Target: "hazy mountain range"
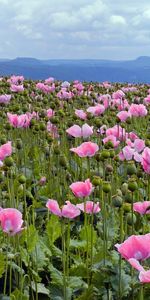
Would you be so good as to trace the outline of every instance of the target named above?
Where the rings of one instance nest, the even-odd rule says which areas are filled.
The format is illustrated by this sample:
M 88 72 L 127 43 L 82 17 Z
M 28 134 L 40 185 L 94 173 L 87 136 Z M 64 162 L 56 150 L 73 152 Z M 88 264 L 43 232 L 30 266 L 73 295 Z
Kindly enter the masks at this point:
M 53 77 L 59 80 L 67 80 L 69 81 L 77 79 L 83 81 L 102 81 L 119 82 L 150 83 L 150 57 L 146 56 L 141 56 L 134 60 L 122 61 L 105 60 L 89 59 L 67 60 L 63 59 L 57 59 L 41 60 L 33 58 L 20 57 L 15 59 L 0 59 L 0 76 L 13 75 L 11 74 L 20 75 L 24 75 L 25 78 L 40 80 L 41 79 L 45 79 L 49 77 Z

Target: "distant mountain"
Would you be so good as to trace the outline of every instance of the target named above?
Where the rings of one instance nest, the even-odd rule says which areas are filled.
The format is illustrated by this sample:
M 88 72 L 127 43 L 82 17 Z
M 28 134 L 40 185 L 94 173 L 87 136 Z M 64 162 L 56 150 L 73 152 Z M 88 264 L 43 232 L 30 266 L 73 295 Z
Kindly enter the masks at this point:
M 134 60 L 118 61 L 108 60 L 86 59 L 73 60 L 59 59 L 55 59 L 43 60 L 27 57 L 19 57 L 15 59 L 0 59 L 0 76 L 6 76 L 14 74 L 18 75 L 22 75 L 26 78 L 38 80 L 45 79 L 52 76 L 59 80 L 67 80 L 69 81 L 77 79 L 83 81 L 99 81 L 99 82 L 107 80 L 113 82 L 122 82 L 145 83 L 150 83 L 150 57 L 146 56 L 141 56 Z

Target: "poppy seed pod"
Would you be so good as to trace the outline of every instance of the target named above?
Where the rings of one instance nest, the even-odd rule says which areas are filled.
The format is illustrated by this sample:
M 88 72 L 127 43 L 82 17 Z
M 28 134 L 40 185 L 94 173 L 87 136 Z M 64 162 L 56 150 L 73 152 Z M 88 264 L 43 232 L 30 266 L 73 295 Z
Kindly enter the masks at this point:
M 105 193 L 109 193 L 111 190 L 111 186 L 109 182 L 103 182 L 103 190 Z

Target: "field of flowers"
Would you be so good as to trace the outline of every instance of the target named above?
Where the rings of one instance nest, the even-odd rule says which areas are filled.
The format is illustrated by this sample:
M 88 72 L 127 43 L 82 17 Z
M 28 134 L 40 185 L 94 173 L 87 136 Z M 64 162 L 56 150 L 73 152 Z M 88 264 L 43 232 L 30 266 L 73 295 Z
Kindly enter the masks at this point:
M 0 78 L 0 300 L 48 300 L 118 300 L 125 299 L 146 300 L 150 299 L 150 113 L 150 85 L 112 84 L 107 82 L 99 83 L 64 82 L 56 81 L 51 77 L 44 81 L 35 82 L 30 80 L 26 80 L 21 76 L 12 76 L 8 78 Z

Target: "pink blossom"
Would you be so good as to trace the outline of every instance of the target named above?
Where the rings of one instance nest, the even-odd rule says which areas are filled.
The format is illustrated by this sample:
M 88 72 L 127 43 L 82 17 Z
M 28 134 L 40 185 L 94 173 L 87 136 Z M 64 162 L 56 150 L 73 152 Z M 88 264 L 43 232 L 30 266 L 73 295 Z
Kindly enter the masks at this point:
M 86 138 L 92 135 L 93 133 L 93 127 L 91 127 L 87 124 L 85 124 L 81 127 L 77 125 L 74 125 L 65 131 L 68 133 L 68 134 L 74 137 L 81 137 Z
M 10 235 L 14 235 L 18 233 L 23 230 L 22 225 L 23 223 L 22 216 L 21 212 L 16 209 L 12 208 L 5 208 L 0 210 L 0 221 L 3 232 L 4 232 Z
M 59 136 L 57 127 L 49 121 L 47 123 L 47 130 L 54 138 L 58 138 Z
M 75 113 L 75 115 L 79 117 L 81 119 L 85 120 L 87 118 L 87 114 L 82 110 L 77 110 L 76 108 Z
M 12 150 L 11 141 L 6 142 L 8 143 L 2 145 L 1 147 L 0 145 L 0 161 L 3 161 L 6 157 L 11 155 L 12 154 Z
M 60 99 L 70 99 L 74 96 L 73 92 L 69 91 L 67 91 L 67 88 L 63 88 L 57 93 L 57 97 Z
M 128 118 L 130 117 L 130 113 L 126 111 L 120 111 L 117 115 L 117 116 L 120 120 L 121 122 L 125 122 L 127 119 Z
M 11 75 L 13 76 L 9 77 L 11 78 L 6 81 L 10 83 L 10 84 L 14 84 L 17 85 L 23 82 L 24 81 L 24 77 L 22 76 Z
M 129 138 L 133 141 L 136 141 L 134 140 L 139 138 L 138 137 L 134 132 L 130 132 L 129 134 Z
M 120 159 L 123 160 L 131 160 L 133 157 L 135 150 L 129 146 L 125 146 L 122 150 L 121 154 L 120 152 L 119 155 Z
M 69 202 L 71 201 L 66 201 L 66 203 L 62 208 L 62 216 L 66 218 L 73 219 L 78 216 L 80 215 L 80 211 L 78 207 L 77 206 L 72 204 L 72 203 Z
M 11 84 L 10 90 L 13 92 L 20 92 L 24 91 L 24 89 L 23 85 L 19 85 Z
M 46 94 L 51 93 L 55 91 L 55 84 L 54 83 L 50 86 L 46 84 L 40 82 L 36 84 L 36 88 L 40 90 Z
M 141 271 L 139 275 L 139 279 L 141 283 L 149 283 L 150 281 L 150 270 L 147 271 L 143 270 L 145 271 Z
M 15 114 L 7 113 L 8 120 L 10 124 L 14 127 L 18 128 L 25 127 L 23 128 L 29 127 L 31 118 L 32 118 L 32 115 L 26 113 L 26 114 L 19 115 Z
M 59 205 L 57 201 L 58 200 L 49 199 L 46 204 L 46 206 L 49 210 L 51 212 L 56 215 L 60 217 L 62 216 L 61 211 L 60 207 L 59 209 Z
M 150 257 L 150 233 L 143 235 L 133 235 L 128 238 L 121 244 L 116 244 L 115 246 L 120 254 L 121 254 L 121 256 L 127 260 L 131 258 L 135 258 L 137 260 L 144 260 Z
M 145 105 L 149 105 L 150 103 L 150 95 L 149 95 L 145 98 L 144 99 L 144 103 Z
M 88 112 L 95 116 L 98 116 L 104 113 L 105 109 L 104 105 L 98 104 L 96 106 L 92 106 L 87 109 L 87 113 Z
M 125 95 L 123 91 L 121 90 L 119 90 L 117 91 L 112 94 L 112 98 L 115 99 L 122 99 Z
M 142 155 L 142 159 L 141 163 L 145 172 L 149 174 L 150 174 L 150 148 L 146 147 L 143 152 Z
M 116 137 L 112 135 L 111 135 L 107 136 L 107 137 L 103 139 L 103 143 L 105 144 L 109 142 L 110 140 L 112 143 L 114 148 L 117 148 L 120 143 L 120 141 L 117 141 Z
M 47 111 L 47 117 L 50 118 L 54 116 L 55 113 L 50 107 Z
M 133 205 L 133 207 L 134 211 L 135 211 L 142 215 L 146 214 L 150 214 L 150 201 L 146 201 L 142 202 L 135 202 Z
M 99 150 L 99 146 L 95 143 L 91 142 L 85 142 L 83 143 L 79 146 L 75 148 L 71 148 L 70 151 L 75 152 L 78 156 L 83 157 L 88 157 L 86 156 L 90 157 L 94 156 L 97 151 Z
M 11 99 L 11 95 L 5 94 L 6 95 L 1 95 L 0 98 L 0 104 L 4 103 L 2 104 L 8 104 L 9 103 Z
M 39 185 L 43 186 L 46 182 L 46 177 L 44 176 L 42 176 L 39 181 Z
M 46 206 L 50 211 L 51 212 L 56 215 L 60 217 L 64 217 L 66 218 L 73 219 L 78 216 L 80 215 L 80 211 L 78 207 L 77 209 L 77 206 L 70 203 L 70 201 L 66 201 L 66 203 L 62 208 L 61 210 L 60 208 L 57 201 L 52 199 L 49 199 L 46 205 Z
M 131 258 L 127 261 L 131 264 L 132 267 L 141 272 L 142 271 L 144 271 L 144 269 L 137 259 L 133 258 Z
M 141 139 L 135 139 L 134 144 L 134 149 L 139 153 L 143 151 L 145 147 L 145 141 Z
M 64 81 L 61 85 L 62 88 L 69 88 L 70 87 L 70 83 L 68 81 Z
M 101 210 L 99 206 L 99 202 L 95 203 L 91 201 L 86 201 L 85 205 L 84 203 L 78 204 L 76 205 L 80 210 L 84 212 L 84 210 L 87 214 L 91 214 L 95 213 L 93 214 L 100 212 L 100 210 Z
M 121 141 L 126 139 L 126 133 L 125 129 L 118 125 L 113 126 L 112 128 L 108 128 L 106 131 L 106 136 L 113 135 L 118 139 Z
M 137 152 L 134 152 L 134 160 L 137 162 L 142 162 L 142 155 Z
M 106 133 L 107 127 L 106 125 L 103 125 L 97 130 L 98 134 L 99 132 L 101 136 L 102 135 Z
M 85 182 L 80 181 L 78 182 L 72 183 L 70 186 L 70 188 L 75 196 L 80 198 L 87 197 L 92 193 L 93 189 L 92 182 L 91 184 L 90 179 L 86 179 L 88 180 L 85 180 Z
M 54 82 L 54 78 L 52 77 L 50 77 L 46 79 L 45 82 L 46 84 L 50 84 Z
M 129 112 L 132 116 L 137 117 L 142 117 L 146 116 L 148 112 L 147 111 L 146 107 L 142 104 L 131 104 L 130 109 L 129 107 Z

